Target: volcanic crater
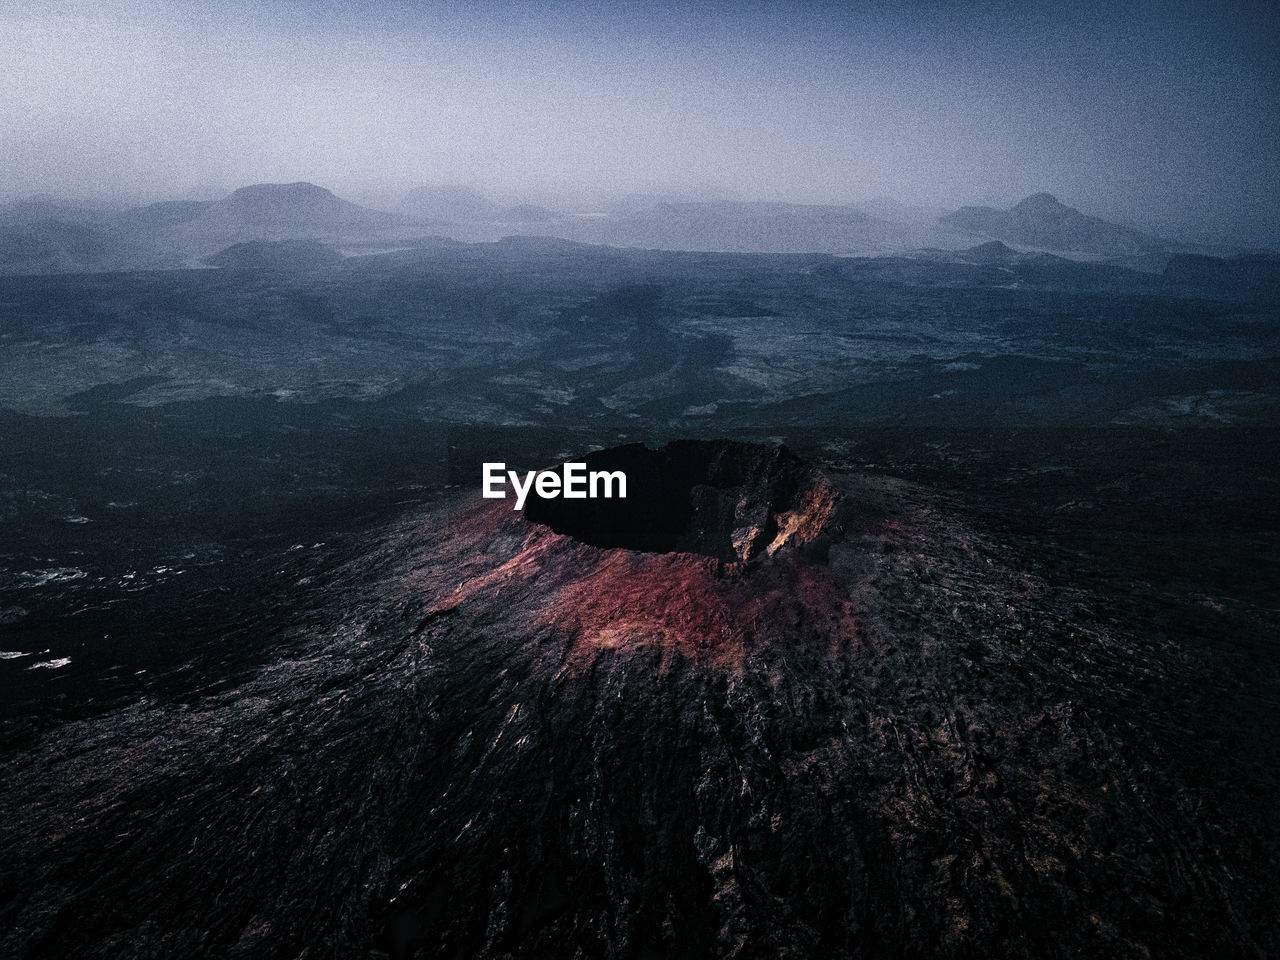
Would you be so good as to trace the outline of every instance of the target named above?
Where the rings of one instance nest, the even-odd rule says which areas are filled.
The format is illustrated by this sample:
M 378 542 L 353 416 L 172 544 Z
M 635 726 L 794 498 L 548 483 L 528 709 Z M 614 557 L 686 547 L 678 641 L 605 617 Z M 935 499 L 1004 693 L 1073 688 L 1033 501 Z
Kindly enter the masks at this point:
M 587 470 L 622 470 L 627 475 L 627 498 L 571 500 L 531 496 L 522 514 L 497 501 L 461 511 L 453 538 L 409 576 L 427 594 L 439 578 L 460 573 L 466 577 L 435 609 L 463 610 L 473 603 L 516 603 L 527 611 L 526 627 L 570 640 L 576 661 L 589 660 L 599 648 L 666 646 L 689 658 L 739 669 L 751 646 L 797 630 L 815 630 L 815 643 L 829 643 L 852 626 L 843 622 L 849 608 L 827 563 L 830 546 L 844 538 L 843 516 L 849 507 L 831 481 L 785 448 L 738 442 L 687 440 L 652 449 L 637 443 L 586 455 Z
M 627 471 L 627 501 L 532 501 L 523 513 L 483 498 L 407 517 L 293 603 L 298 623 L 277 659 L 236 685 L 194 693 L 185 702 L 144 702 L 50 730 L 0 780 L 0 846 L 30 870 L 0 875 L 0 953 L 29 957 L 635 957 L 815 958 L 1267 955 L 1268 892 L 1247 878 L 1270 876 L 1265 844 L 1232 849 L 1205 840 L 1203 823 L 1248 819 L 1193 766 L 1159 762 L 1212 663 L 1104 616 L 1106 597 L 1046 580 L 1019 562 L 1016 547 L 971 523 L 950 496 L 888 477 L 821 474 L 782 449 L 716 441 L 623 447 L 587 456 L 591 468 Z M 99 890 L 130 890 L 129 898 L 108 903 Z M 1180 741 L 1179 756 L 1213 758 Z M 1157 679 L 1162 696 L 1138 699 Z
M 532 496 L 524 512 L 528 520 L 548 526 L 556 532 L 594 546 L 657 553 L 695 553 L 725 561 L 749 561 L 763 554 L 771 555 L 783 546 L 809 543 L 826 531 L 839 496 L 833 487 L 814 470 L 784 448 L 732 442 L 684 440 L 654 450 L 638 443 L 590 453 L 584 459 L 588 470 L 622 471 L 629 480 L 627 498 L 599 498 L 582 501 Z

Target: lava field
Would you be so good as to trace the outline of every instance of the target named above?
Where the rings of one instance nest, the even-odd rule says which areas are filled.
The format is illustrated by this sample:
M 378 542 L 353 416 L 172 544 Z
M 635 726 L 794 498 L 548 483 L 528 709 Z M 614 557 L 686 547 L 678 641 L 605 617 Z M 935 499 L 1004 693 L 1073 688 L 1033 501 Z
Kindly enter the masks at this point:
M 1234 716 L 1219 709 L 1234 681 L 1208 650 L 1169 641 L 1143 607 L 1023 561 L 1025 544 L 981 525 L 945 492 L 872 473 L 819 471 L 778 446 L 688 440 L 656 449 L 632 444 L 586 456 L 591 467 L 628 470 L 638 494 L 628 511 L 607 500 L 570 516 L 558 500 L 532 501 L 524 513 L 466 492 L 446 508 L 412 511 L 300 594 L 285 653 L 237 683 L 30 732 L 29 749 L 9 753 L 0 790 L 8 816 L 0 826 L 0 948 L 7 956 L 42 957 L 1133 957 L 1267 956 L 1280 949 L 1265 767 L 1223 758 Z

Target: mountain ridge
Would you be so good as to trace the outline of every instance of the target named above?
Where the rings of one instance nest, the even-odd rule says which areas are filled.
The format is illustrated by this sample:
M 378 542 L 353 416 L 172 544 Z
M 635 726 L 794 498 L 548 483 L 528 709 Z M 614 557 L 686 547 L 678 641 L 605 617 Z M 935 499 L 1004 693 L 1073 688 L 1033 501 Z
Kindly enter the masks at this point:
M 1062 203 L 1051 194 L 1042 192 L 1028 196 L 1006 211 L 984 206 L 967 206 L 938 219 L 944 226 L 1000 241 L 1061 252 L 1071 252 L 1110 257 L 1130 257 L 1162 251 L 1166 245 L 1154 236 L 1095 217 L 1088 216 Z

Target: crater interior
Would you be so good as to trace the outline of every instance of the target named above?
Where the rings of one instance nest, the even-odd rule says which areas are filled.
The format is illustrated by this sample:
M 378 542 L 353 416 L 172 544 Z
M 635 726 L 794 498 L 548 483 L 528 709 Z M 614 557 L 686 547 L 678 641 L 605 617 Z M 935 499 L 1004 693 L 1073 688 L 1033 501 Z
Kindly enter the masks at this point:
M 673 442 L 654 451 L 637 442 L 584 456 L 588 471 L 622 471 L 627 476 L 627 498 L 574 499 L 529 497 L 524 518 L 589 545 L 657 553 L 692 552 L 728 562 L 747 561 L 772 547 L 786 522 L 783 518 L 803 510 L 806 497 L 821 480 L 807 464 L 784 448 L 738 442 L 689 440 Z

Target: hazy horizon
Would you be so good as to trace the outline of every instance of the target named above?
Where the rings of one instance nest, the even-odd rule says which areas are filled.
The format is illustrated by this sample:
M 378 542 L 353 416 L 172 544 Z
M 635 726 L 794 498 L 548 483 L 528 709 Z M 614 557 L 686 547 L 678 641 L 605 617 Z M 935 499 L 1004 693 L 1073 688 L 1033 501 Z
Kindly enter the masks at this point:
M 226 2 L 192 13 L 164 0 L 39 0 L 0 15 L 0 50 L 12 67 L 0 104 L 6 147 L 0 160 L 0 200 L 40 193 L 141 203 L 264 182 L 310 181 L 355 201 L 383 205 L 419 185 L 461 183 L 502 198 L 567 206 L 635 192 L 844 204 L 882 198 L 947 209 L 973 203 L 1007 208 L 1031 193 L 1048 192 L 1084 212 L 1178 238 L 1280 245 L 1280 21 L 1264 4 L 1140 3 L 1123 9 L 1089 1 L 1064 12 L 1043 4 L 984 2 L 958 12 L 938 3 L 678 5 L 650 1 L 614 11 L 562 3 L 484 3 L 461 12 L 410 2 Z

